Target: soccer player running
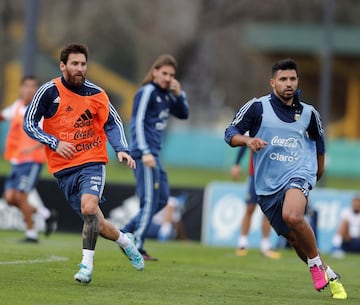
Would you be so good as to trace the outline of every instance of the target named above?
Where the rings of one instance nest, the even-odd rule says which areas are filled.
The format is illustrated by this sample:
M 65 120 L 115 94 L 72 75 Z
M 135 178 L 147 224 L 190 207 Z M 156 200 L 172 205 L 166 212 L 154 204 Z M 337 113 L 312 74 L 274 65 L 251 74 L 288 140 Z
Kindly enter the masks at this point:
M 167 203 L 169 195 L 169 188 L 167 174 L 162 167 L 159 159 L 159 155 L 162 147 L 162 140 L 170 114 L 180 119 L 188 119 L 189 111 L 185 93 L 181 89 L 181 85 L 175 78 L 175 74 L 177 70 L 177 62 L 171 55 L 165 54 L 158 57 L 153 64 L 143 81 L 143 86 L 139 89 L 134 98 L 131 122 L 131 140 L 130 144 L 131 156 L 135 159 L 137 167 L 134 171 L 136 182 L 136 189 L 140 202 L 140 209 L 138 213 L 123 229 L 124 232 L 133 232 L 135 237 L 137 247 L 142 254 L 145 260 L 158 260 L 150 255 L 144 250 L 144 241 L 153 216 L 164 207 Z
M 22 78 L 20 86 L 20 95 L 18 99 L 0 112 L 0 121 L 6 120 L 10 121 L 10 126 L 6 141 L 4 158 L 11 163 L 11 170 L 5 182 L 4 198 L 8 205 L 15 206 L 22 212 L 26 227 L 25 237 L 20 241 L 30 243 L 38 243 L 38 232 L 33 219 L 33 215 L 37 214 L 45 220 L 45 234 L 48 236 L 55 229 L 56 217 L 56 210 L 51 211 L 43 205 L 36 207 L 29 203 L 29 193 L 35 188 L 38 181 L 45 158 L 44 148 L 42 144 L 30 138 L 24 131 L 22 127 L 25 112 L 33 97 L 38 87 L 38 81 L 35 76 L 29 75 Z
M 274 64 L 272 68 L 272 75 L 270 82 L 272 93 L 259 98 L 254 98 L 241 107 L 234 119 L 225 132 L 225 141 L 231 146 L 248 146 L 253 152 L 255 172 L 255 189 L 258 196 L 258 203 L 278 235 L 284 236 L 292 246 L 301 260 L 308 264 L 315 289 L 319 291 L 323 289 L 330 283 L 330 287 L 333 298 L 346 299 L 347 295 L 343 286 L 339 281 L 339 276 L 324 262 L 319 253 L 314 233 L 311 227 L 304 218 L 305 209 L 307 205 L 309 192 L 320 178 L 324 170 L 325 148 L 323 130 L 318 112 L 311 106 L 301 101 L 298 89 L 298 74 L 296 62 L 290 59 L 284 59 Z M 249 131 L 249 136 L 244 135 Z
M 114 227 L 109 221 L 105 219 L 99 205 L 103 200 L 103 191 L 105 183 L 105 165 L 108 161 L 106 146 L 107 139 L 115 151 L 119 162 L 125 162 L 130 169 L 135 168 L 135 162 L 128 153 L 128 147 L 120 117 L 111 103 L 105 91 L 85 78 L 87 70 L 88 50 L 86 45 L 74 43 L 64 47 L 60 54 L 60 68 L 62 76 L 54 79 L 41 86 L 35 95 L 26 113 L 24 121 L 24 129 L 33 138 L 44 144 L 48 160 L 49 171 L 56 177 L 58 185 L 73 209 L 84 221 L 82 233 L 82 259 L 78 273 L 74 274 L 74 279 L 82 283 L 88 283 L 92 280 L 94 254 L 98 235 L 116 242 L 125 252 L 134 268 L 140 271 L 144 269 L 144 260 L 136 248 L 131 234 L 125 234 Z M 38 122 L 44 117 L 43 130 L 39 127 Z

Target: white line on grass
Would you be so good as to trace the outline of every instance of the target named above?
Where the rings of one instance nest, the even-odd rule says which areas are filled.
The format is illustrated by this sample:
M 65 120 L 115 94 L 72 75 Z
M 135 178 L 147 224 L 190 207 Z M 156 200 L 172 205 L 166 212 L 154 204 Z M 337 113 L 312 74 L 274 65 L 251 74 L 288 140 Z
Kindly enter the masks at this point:
M 51 257 L 43 258 L 28 260 L 22 260 L 4 261 L 0 261 L 0 265 L 23 264 L 30 264 L 43 263 L 56 262 L 63 261 L 67 261 L 68 259 L 67 257 L 55 256 L 49 256 Z

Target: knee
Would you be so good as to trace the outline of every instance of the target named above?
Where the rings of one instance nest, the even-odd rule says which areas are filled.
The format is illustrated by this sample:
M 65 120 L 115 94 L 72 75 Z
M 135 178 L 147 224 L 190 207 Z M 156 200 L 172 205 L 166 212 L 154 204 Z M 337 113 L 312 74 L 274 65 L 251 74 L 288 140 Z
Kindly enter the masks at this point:
M 17 203 L 17 200 L 15 192 L 10 191 L 6 191 L 4 194 L 4 198 L 6 202 L 10 205 L 15 205 L 16 207 Z
M 96 196 L 86 194 L 88 195 L 83 195 L 81 201 L 81 213 L 84 215 L 92 215 L 97 213 L 98 202 L 98 198 Z
M 287 225 L 291 228 L 300 224 L 304 221 L 304 216 L 297 213 L 283 213 L 283 219 Z

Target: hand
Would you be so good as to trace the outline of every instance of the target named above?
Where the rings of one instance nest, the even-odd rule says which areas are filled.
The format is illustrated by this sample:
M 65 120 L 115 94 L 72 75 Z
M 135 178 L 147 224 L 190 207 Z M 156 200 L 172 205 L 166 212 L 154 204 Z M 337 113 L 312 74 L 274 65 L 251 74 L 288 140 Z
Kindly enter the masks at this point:
M 249 138 L 247 145 L 252 151 L 256 153 L 257 152 L 260 150 L 264 149 L 267 144 L 267 142 L 259 138 Z
M 181 92 L 181 86 L 179 82 L 176 79 L 172 79 L 170 83 L 170 88 L 168 89 L 173 92 L 175 96 L 180 96 Z
M 233 181 L 235 181 L 239 180 L 241 172 L 241 167 L 238 165 L 233 165 L 231 169 L 231 177 Z
M 73 144 L 69 142 L 61 141 L 59 141 L 58 145 L 55 151 L 62 157 L 65 159 L 72 159 L 74 155 L 76 152 L 76 150 Z
M 136 163 L 135 161 L 128 153 L 124 152 L 118 152 L 117 155 L 118 159 L 120 163 L 124 161 L 124 159 L 127 160 L 127 166 L 132 169 L 135 169 L 136 167 Z
M 145 164 L 143 165 L 153 168 L 157 167 L 156 166 L 156 161 L 155 157 L 151 154 L 146 154 L 142 156 L 142 162 Z

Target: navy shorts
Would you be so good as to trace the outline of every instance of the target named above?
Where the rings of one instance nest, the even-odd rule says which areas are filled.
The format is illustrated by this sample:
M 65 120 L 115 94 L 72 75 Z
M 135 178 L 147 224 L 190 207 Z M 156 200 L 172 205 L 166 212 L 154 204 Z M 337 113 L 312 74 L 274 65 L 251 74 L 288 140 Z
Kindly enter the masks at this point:
M 278 235 L 287 236 L 290 231 L 290 229 L 284 221 L 282 217 L 282 212 L 283 204 L 286 192 L 290 189 L 300 189 L 303 193 L 307 199 L 312 186 L 305 180 L 300 178 L 292 178 L 285 187 L 276 193 L 268 196 L 258 196 L 258 202 L 263 212 Z
M 106 169 L 104 164 L 91 164 L 91 165 L 83 167 L 71 173 L 63 175 L 57 178 L 57 182 L 59 187 L 63 192 L 67 201 L 68 201 L 74 211 L 82 218 L 81 209 L 81 196 L 84 194 L 90 194 L 98 196 L 100 202 L 104 202 L 103 193 L 104 187 L 105 185 Z
M 13 165 L 12 169 L 7 178 L 5 182 L 5 187 L 4 185 L 5 190 L 13 189 L 27 193 L 34 189 L 37 183 L 43 164 L 41 163 L 28 162 L 28 163 Z

